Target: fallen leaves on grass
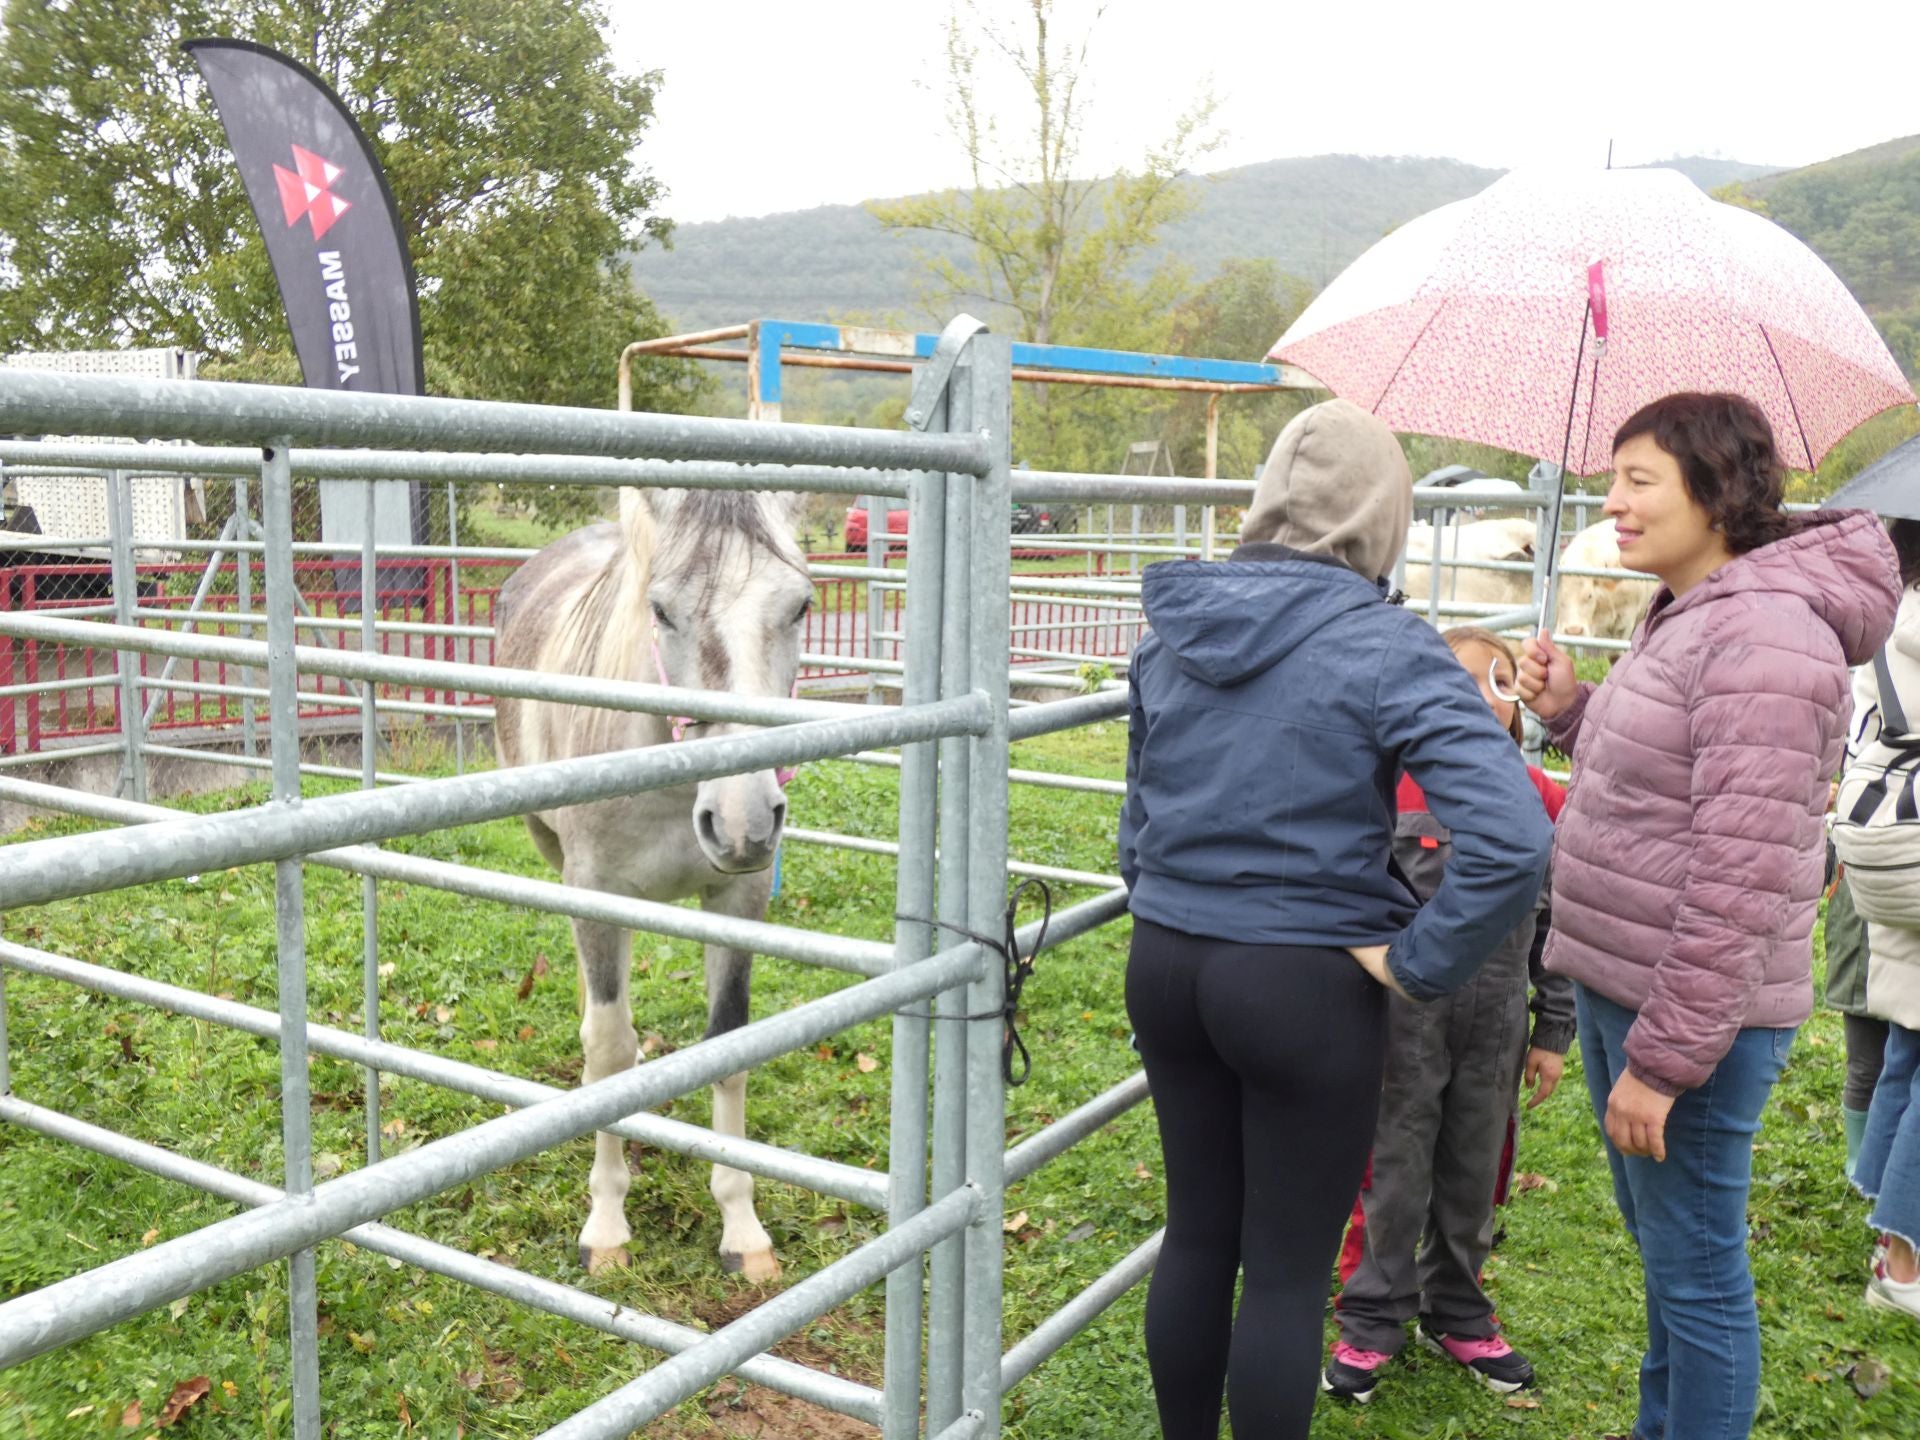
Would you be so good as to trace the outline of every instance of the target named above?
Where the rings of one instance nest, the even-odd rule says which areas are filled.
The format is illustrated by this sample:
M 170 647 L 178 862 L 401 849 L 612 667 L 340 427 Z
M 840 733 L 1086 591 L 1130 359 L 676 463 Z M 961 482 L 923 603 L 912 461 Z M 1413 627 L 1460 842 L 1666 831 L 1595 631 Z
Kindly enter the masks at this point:
M 517 999 L 522 1002 L 528 1000 L 537 980 L 546 976 L 550 971 L 550 964 L 544 952 L 538 952 L 532 966 L 521 980 L 516 993 Z
M 133 1429 L 138 1428 L 142 1421 L 142 1408 L 139 1401 L 135 1400 L 124 1409 L 121 1416 L 120 1425 L 122 1429 Z
M 1868 1358 L 1851 1367 L 1847 1374 L 1856 1392 L 1864 1399 L 1871 1399 L 1886 1388 L 1892 1377 L 1888 1366 L 1876 1359 Z
M 1539 1190 L 1554 1194 L 1560 1189 L 1558 1182 L 1543 1174 L 1527 1172 L 1518 1175 L 1514 1178 L 1513 1187 L 1516 1193 L 1524 1193 Z
M 172 1426 L 195 1404 L 209 1393 L 211 1386 L 210 1378 L 202 1374 L 177 1383 L 155 1422 L 158 1427 L 165 1428 Z
M 873 1073 L 878 1067 L 878 1061 L 871 1055 L 863 1052 L 857 1054 L 855 1058 L 856 1067 L 862 1073 Z

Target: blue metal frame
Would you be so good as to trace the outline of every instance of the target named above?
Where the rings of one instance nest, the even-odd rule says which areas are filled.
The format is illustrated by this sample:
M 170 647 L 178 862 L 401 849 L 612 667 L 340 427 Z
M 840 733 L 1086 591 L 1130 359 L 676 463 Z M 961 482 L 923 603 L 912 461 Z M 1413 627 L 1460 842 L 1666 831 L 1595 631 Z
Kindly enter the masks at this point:
M 1307 380 L 1293 367 L 1253 362 L 1014 342 L 1011 357 L 1016 368 L 1082 374 L 1173 379 L 1232 386 L 1249 385 L 1286 389 L 1301 388 Z M 811 322 L 763 319 L 756 326 L 760 404 L 779 405 L 782 393 L 780 355 L 782 348 L 836 352 L 896 359 L 928 359 L 940 338 L 930 333 L 897 332 Z

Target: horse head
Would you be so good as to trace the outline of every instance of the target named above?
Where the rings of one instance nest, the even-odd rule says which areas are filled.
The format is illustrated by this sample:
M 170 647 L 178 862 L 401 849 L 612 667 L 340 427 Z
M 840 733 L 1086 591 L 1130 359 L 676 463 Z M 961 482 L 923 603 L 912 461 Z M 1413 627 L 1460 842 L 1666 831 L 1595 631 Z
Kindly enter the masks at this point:
M 651 636 L 653 678 L 678 686 L 751 696 L 786 697 L 794 691 L 804 625 L 815 594 L 804 558 L 792 536 L 792 496 L 734 491 L 627 490 L 622 519 L 637 550 L 651 541 L 645 593 Z M 692 814 L 695 839 L 710 865 L 724 873 L 749 873 L 771 866 L 788 811 L 783 786 L 772 769 L 700 782 Z M 729 723 L 675 721 L 675 737 L 724 735 L 752 728 Z

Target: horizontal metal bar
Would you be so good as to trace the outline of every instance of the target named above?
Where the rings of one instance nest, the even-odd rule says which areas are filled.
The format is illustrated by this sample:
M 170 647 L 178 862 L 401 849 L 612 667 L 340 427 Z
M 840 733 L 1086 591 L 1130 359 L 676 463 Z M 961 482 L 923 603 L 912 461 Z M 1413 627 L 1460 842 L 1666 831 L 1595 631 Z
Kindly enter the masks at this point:
M 137 436 L 261 445 L 280 439 L 293 446 L 374 445 L 399 449 L 505 451 L 532 453 L 934 470 L 984 475 L 991 465 L 986 437 L 617 412 L 582 408 L 231 383 L 188 385 L 132 378 L 83 376 L 21 369 L 0 372 L 0 432 Z
M 656 1115 L 638 1114 L 603 1128 L 628 1139 L 741 1169 L 885 1212 L 889 1178 L 882 1173 L 798 1153 L 761 1142 L 726 1136 L 702 1127 Z M 278 1014 L 0 939 L 0 962 L 19 970 L 277 1041 L 282 1031 Z M 522 1110 L 566 1093 L 564 1089 L 325 1026 L 308 1025 L 308 1044 L 317 1052 L 377 1071 L 394 1074 Z
M 720 944 L 760 954 L 864 976 L 884 975 L 895 965 L 893 947 L 886 943 L 817 932 L 623 896 L 363 846 L 311 853 L 306 861 L 360 875 L 700 942 Z M 180 811 L 34 782 L 0 778 L 0 798 L 49 810 L 119 823 L 138 824 L 178 820 Z
M 1002 1357 L 1000 1383 L 1002 1393 L 1013 1388 L 1075 1336 L 1151 1271 L 1164 1241 L 1164 1230 L 1155 1233 L 1066 1305 L 1047 1318 Z
M 170 623 L 206 624 L 257 629 L 267 628 L 267 615 L 258 611 L 199 610 L 156 606 L 136 606 L 132 612 L 132 618 Z M 443 638 L 490 640 L 496 636 L 492 626 L 376 620 L 372 628 L 377 635 L 410 635 Z M 295 629 L 350 632 L 357 635 L 364 631 L 363 622 L 357 618 L 332 616 L 295 615 Z
M 538 549 L 522 547 L 412 545 L 377 545 L 371 550 L 377 559 L 402 558 L 433 558 L 516 561 L 527 559 L 538 553 Z M 135 550 L 162 550 L 189 553 L 262 553 L 268 548 L 264 542 L 224 540 L 212 541 L 166 540 L 133 544 Z M 343 560 L 368 554 L 365 546 L 355 543 L 293 542 L 290 547 L 295 556 L 337 557 Z M 358 568 L 343 564 L 342 569 Z
M 477 721 L 490 721 L 495 718 L 494 707 L 479 705 L 471 706 L 377 698 L 373 704 L 377 713 L 448 717 Z M 169 680 L 141 677 L 137 683 L 141 689 L 183 693 L 262 699 L 270 697 L 271 691 L 265 687 L 207 682 Z M 301 690 L 296 693 L 297 700 L 305 703 L 359 709 L 359 702 L 351 695 Z M 0 689 L 0 696 L 8 692 Z
M 49 749 L 0 757 L 0 769 L 42 765 L 75 760 L 105 754 L 125 754 L 125 741 L 117 739 L 113 741 Z
M 1028 1176 L 1148 1097 L 1148 1087 L 1144 1071 L 1138 1071 L 1127 1079 L 1053 1122 L 1009 1150 L 1005 1162 L 1006 1183 L 1010 1185 Z
M 695 1089 L 979 977 L 985 961 L 980 946 L 970 943 L 777 1014 L 556 1097 L 323 1183 L 307 1194 L 219 1222 L 0 1304 L 0 1368 L 6 1368 L 334 1236 L 343 1231 L 659 1104 L 666 1097 Z
M 108 537 L 86 537 L 74 538 L 55 536 L 15 534 L 0 541 L 0 551 L 45 551 L 83 549 L 96 549 L 102 552 L 99 558 L 104 562 L 107 558 L 106 550 L 110 543 Z
M 33 694 L 47 694 L 92 688 L 111 688 L 117 683 L 118 677 L 114 672 L 109 671 L 98 675 L 91 675 L 61 680 L 24 683 L 0 687 L 0 699 Z
M 1051 788 L 1123 796 L 1126 792 L 1125 782 L 1049 772 L 1010 768 L 1008 775 L 1010 782 L 1041 788 Z M 842 762 L 877 767 L 899 769 L 902 762 L 898 755 L 875 752 L 863 752 L 856 755 L 837 758 Z
M 743 464 L 707 461 L 629 460 L 583 456 L 294 447 L 290 452 L 290 469 L 297 478 L 390 479 L 493 483 L 793 490 L 906 497 L 910 489 L 910 474 L 899 470 L 829 466 Z M 17 457 L 39 454 L 97 474 L 115 468 L 135 474 L 252 474 L 260 469 L 260 455 L 254 447 L 168 446 L 105 443 L 0 441 L 0 464 L 19 465 Z
M 1011 494 L 1014 501 L 1069 501 L 1085 503 L 1161 503 L 1245 506 L 1251 504 L 1256 486 L 1250 481 L 1171 477 L 1132 477 L 1080 472 L 1031 471 L 1015 469 L 1011 477 Z
M 977 1211 L 981 1194 L 970 1183 L 940 1198 L 923 1210 L 732 1322 L 699 1346 L 681 1353 L 543 1433 L 543 1440 L 626 1440 L 634 1431 L 794 1331 L 816 1319 L 943 1240 L 965 1229 Z
M 782 833 L 785 841 L 894 857 L 898 857 L 900 846 L 895 842 L 856 837 L 830 832 L 789 827 Z M 1009 860 L 1006 872 L 1011 875 L 1029 876 L 1061 883 L 1107 888 L 1121 885 L 1120 877 L 1090 872 Z
M 1010 717 L 1008 727 L 1010 740 L 1016 742 L 1096 722 L 1123 718 L 1127 712 L 1127 692 L 1122 688 L 1052 702 L 1023 711 Z
M 1040 924 L 1035 920 L 1018 928 L 1016 933 L 1022 953 L 1035 954 L 1054 949 L 1086 934 L 1127 913 L 1129 893 L 1121 887 L 1057 911 L 1047 926 L 1044 946 L 1040 942 Z
M 672 1355 L 708 1340 L 708 1334 L 405 1232 L 381 1223 L 370 1223 L 349 1229 L 338 1239 L 619 1338 Z M 280 1189 L 10 1096 L 0 1095 L 0 1119 L 242 1205 L 260 1207 L 285 1198 Z M 771 1355 L 744 1362 L 737 1371 L 743 1379 L 878 1425 L 882 1397 L 878 1390 Z
M 420 833 L 805 762 L 867 748 L 983 732 L 991 723 L 991 705 L 983 692 L 917 707 L 887 707 L 868 718 L 814 721 L 774 730 L 707 738 L 320 798 L 97 835 L 56 838 L 15 845 L 0 853 L 0 910 L 263 861 L 290 859 L 302 853 Z
M 835 702 L 752 696 L 637 681 L 614 680 L 313 646 L 294 646 L 297 671 L 376 683 L 452 690 L 730 723 L 779 726 L 805 719 L 855 718 L 871 707 Z M 43 641 L 263 668 L 268 650 L 267 642 L 143 627 L 72 621 L 44 615 L 0 611 L 0 633 Z
M 272 771 L 273 761 L 267 756 L 249 756 L 218 750 L 170 746 L 149 741 L 138 746 L 142 754 L 205 764 L 260 771 Z M 300 774 L 322 778 L 363 780 L 361 769 L 303 762 L 299 767 Z M 374 778 L 377 783 L 388 785 L 409 785 L 423 783 L 423 777 L 391 772 L 376 772 Z M 4 874 L 5 862 L 0 859 L 0 874 Z M 176 812 L 183 819 L 186 812 Z
M 1018 596 L 1045 595 L 1130 598 L 1137 603 L 1141 592 L 1141 581 L 1136 578 L 1130 581 L 1088 581 L 1042 576 L 1026 576 L 1015 574 L 1011 582 L 1011 590 Z

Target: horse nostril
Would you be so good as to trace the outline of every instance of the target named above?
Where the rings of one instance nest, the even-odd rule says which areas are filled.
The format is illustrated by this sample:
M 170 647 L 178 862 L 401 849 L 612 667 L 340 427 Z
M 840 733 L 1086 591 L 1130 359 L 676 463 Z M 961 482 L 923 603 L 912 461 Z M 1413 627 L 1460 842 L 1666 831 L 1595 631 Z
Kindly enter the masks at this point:
M 787 809 L 786 801 L 782 800 L 774 805 L 772 813 L 773 817 L 773 833 L 778 834 L 783 827 Z
M 703 845 L 712 853 L 723 852 L 726 848 L 721 842 L 712 810 L 701 809 L 696 816 L 696 824 L 698 835 Z

